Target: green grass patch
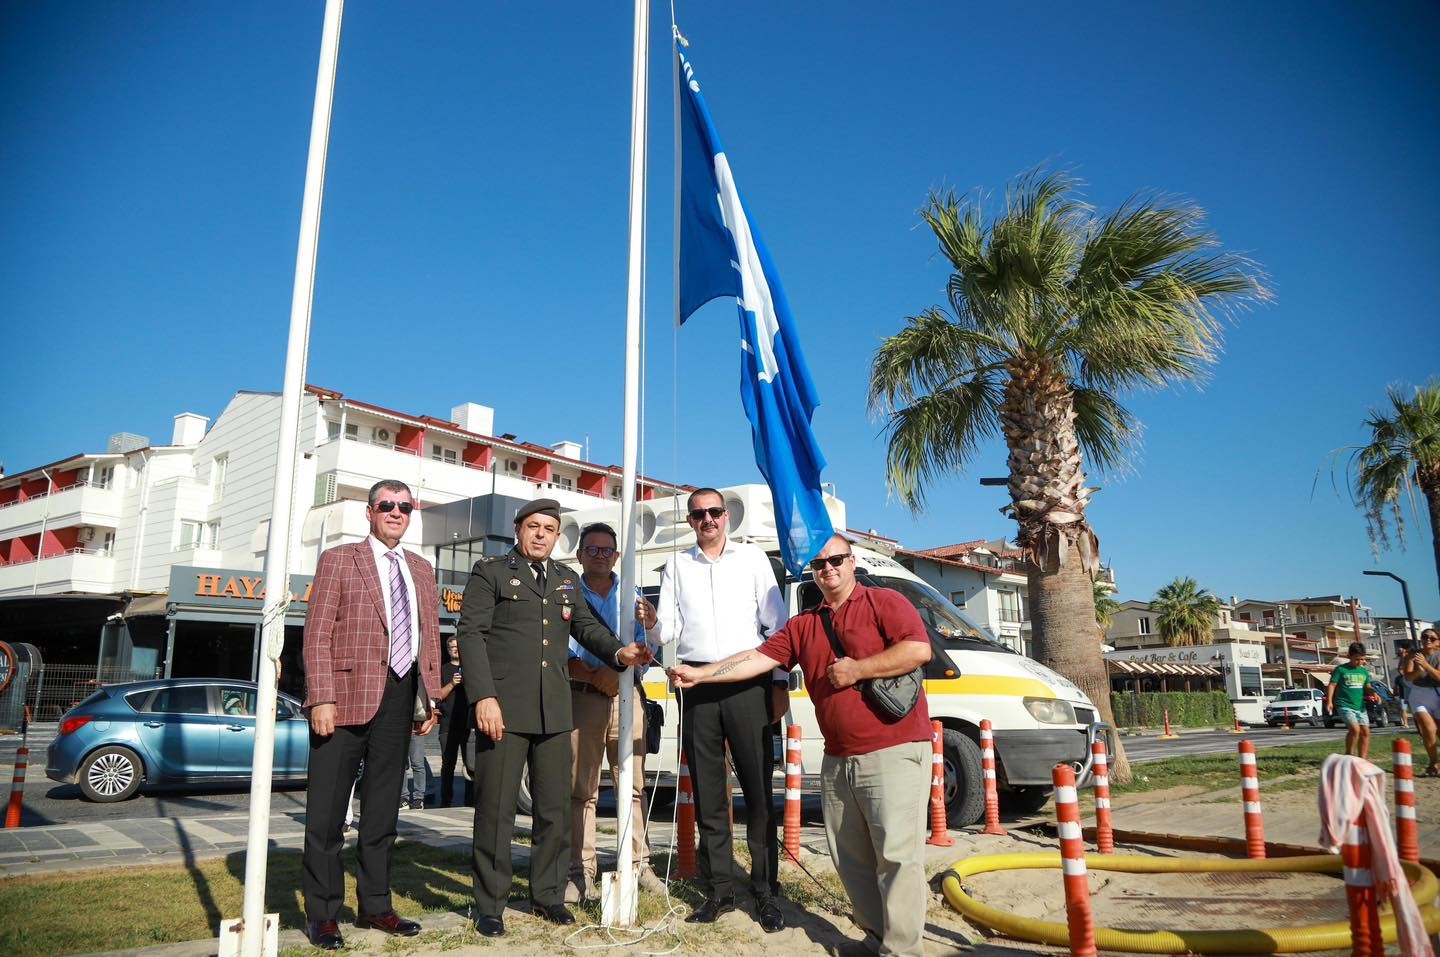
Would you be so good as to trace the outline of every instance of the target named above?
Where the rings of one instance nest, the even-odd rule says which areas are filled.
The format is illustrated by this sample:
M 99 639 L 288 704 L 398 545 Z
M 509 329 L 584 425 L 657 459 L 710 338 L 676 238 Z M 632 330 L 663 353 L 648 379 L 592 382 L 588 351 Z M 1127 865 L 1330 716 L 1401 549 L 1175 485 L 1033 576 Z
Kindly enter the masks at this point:
M 1117 795 L 1187 786 L 1198 787 L 1206 791 L 1240 786 L 1238 753 L 1216 755 L 1180 756 L 1131 766 L 1133 780 L 1125 785 L 1112 784 L 1112 792 Z M 1323 759 L 1331 754 L 1344 753 L 1344 733 L 1338 731 L 1333 740 L 1257 749 L 1257 762 L 1263 790 L 1265 781 L 1318 771 Z M 1372 738 L 1371 759 L 1378 765 L 1389 771 L 1391 737 Z M 1414 750 L 1422 751 L 1418 735 L 1407 734 Z
M 15 957 L 71 954 L 151 946 L 215 937 L 221 917 L 239 917 L 243 903 L 244 853 L 192 864 L 91 870 L 0 880 L 0 912 L 12 916 L 0 930 L 0 953 Z M 396 844 L 393 857 L 392 890 L 396 912 L 408 918 L 435 911 L 468 912 L 472 894 L 470 855 L 411 843 Z M 278 912 L 284 929 L 305 926 L 301 879 L 301 854 L 297 851 L 272 851 L 267 870 L 266 912 Z M 346 901 L 341 920 L 354 921 L 356 901 L 353 852 L 346 850 Z M 519 873 L 512 897 L 527 898 L 529 882 Z

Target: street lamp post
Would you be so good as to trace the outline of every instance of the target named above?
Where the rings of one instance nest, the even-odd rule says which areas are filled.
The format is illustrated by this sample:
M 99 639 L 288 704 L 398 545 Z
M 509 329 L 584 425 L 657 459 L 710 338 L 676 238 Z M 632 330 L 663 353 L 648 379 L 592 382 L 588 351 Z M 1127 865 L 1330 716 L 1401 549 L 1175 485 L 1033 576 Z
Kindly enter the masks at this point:
M 1415 624 L 1406 580 L 1388 571 L 1372 570 L 1362 570 L 1362 575 L 1378 577 L 1387 577 L 1396 581 L 1400 585 L 1406 613 L 1407 628 L 1412 641 L 1416 641 Z

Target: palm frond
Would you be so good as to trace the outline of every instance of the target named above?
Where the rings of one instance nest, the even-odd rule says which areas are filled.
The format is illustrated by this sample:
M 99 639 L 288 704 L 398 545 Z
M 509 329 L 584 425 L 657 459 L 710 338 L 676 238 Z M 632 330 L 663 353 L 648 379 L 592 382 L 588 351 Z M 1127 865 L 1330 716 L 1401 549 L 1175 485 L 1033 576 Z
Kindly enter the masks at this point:
M 1075 414 L 1075 431 L 1087 462 L 1102 473 L 1113 475 L 1123 473 L 1140 443 L 1143 427 L 1115 397 L 1105 391 L 1076 386 L 1072 391 Z
M 995 437 L 999 430 L 997 411 L 1001 398 L 1001 388 L 993 375 L 979 375 L 944 390 L 917 398 L 913 403 L 892 413 L 884 431 L 888 433 L 887 462 L 887 482 L 906 506 L 915 511 L 923 510 L 925 486 L 938 475 L 948 472 L 962 473 L 981 441 Z
M 882 415 L 893 409 L 910 404 L 922 395 L 949 387 L 958 379 L 993 368 L 997 344 L 984 335 L 954 323 L 939 309 L 933 308 L 907 319 L 905 329 L 883 340 L 871 362 L 868 403 L 871 416 Z

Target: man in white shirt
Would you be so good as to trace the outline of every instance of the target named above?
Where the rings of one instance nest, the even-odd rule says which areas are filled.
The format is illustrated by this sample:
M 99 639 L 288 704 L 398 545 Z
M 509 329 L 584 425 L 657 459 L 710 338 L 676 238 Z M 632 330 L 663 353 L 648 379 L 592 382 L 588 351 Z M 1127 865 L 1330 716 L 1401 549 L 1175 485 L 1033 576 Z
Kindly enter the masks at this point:
M 702 685 L 686 691 L 681 698 L 682 745 L 689 761 L 699 835 L 698 868 L 706 899 L 686 921 L 708 924 L 735 907 L 732 885 L 733 846 L 729 820 L 726 745 L 744 796 L 747 818 L 747 842 L 752 863 L 750 877 L 758 921 L 766 932 L 778 932 L 786 926 L 778 904 L 778 848 L 773 795 L 773 724 L 788 706 L 787 674 L 778 670 L 744 682 Z M 676 642 L 676 659 L 687 665 L 704 666 L 756 647 L 785 623 L 788 613 L 774 571 L 765 553 L 753 545 L 727 541 L 728 517 L 723 497 L 715 488 L 701 488 L 690 495 L 686 511 L 698 544 L 668 560 L 662 574 L 658 622 L 650 637 L 661 643 Z

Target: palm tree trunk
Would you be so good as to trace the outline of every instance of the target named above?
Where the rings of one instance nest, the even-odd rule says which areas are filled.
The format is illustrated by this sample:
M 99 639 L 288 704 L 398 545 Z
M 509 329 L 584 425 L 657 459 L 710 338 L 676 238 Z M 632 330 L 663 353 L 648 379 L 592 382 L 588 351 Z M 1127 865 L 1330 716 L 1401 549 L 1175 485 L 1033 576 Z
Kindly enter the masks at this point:
M 1114 718 L 1110 695 L 1110 684 L 1100 644 L 1086 635 L 1069 634 L 1077 622 L 1094 621 L 1093 581 L 1080 561 L 1071 560 L 1047 570 L 1027 562 L 1028 589 L 1036 659 L 1076 684 L 1096 705 L 1102 721 L 1114 727 Z M 1129 764 L 1117 734 L 1111 764 L 1111 780 L 1118 784 L 1129 783 L 1131 776 Z
M 1436 470 L 1437 474 L 1432 477 L 1420 474 L 1420 483 L 1422 492 L 1426 498 L 1432 537 L 1432 547 L 1435 562 L 1437 578 L 1437 584 L 1440 584 L 1440 470 Z M 1433 477 L 1432 481 L 1425 480 Z

